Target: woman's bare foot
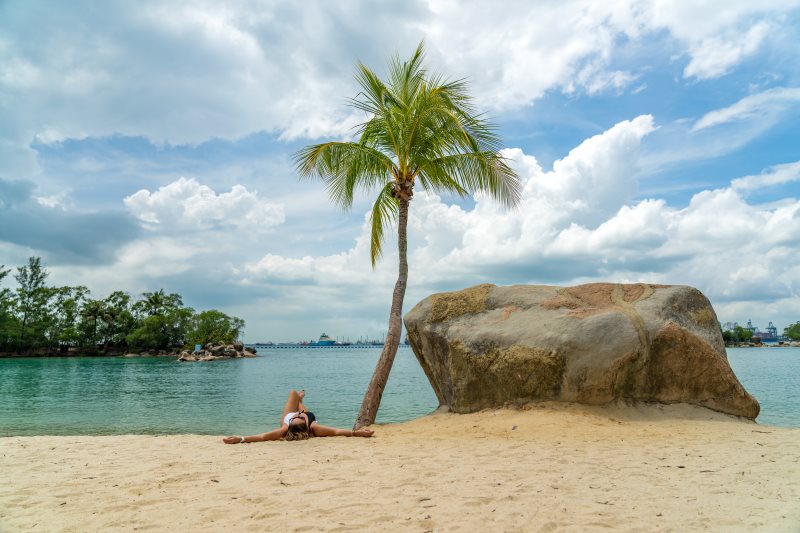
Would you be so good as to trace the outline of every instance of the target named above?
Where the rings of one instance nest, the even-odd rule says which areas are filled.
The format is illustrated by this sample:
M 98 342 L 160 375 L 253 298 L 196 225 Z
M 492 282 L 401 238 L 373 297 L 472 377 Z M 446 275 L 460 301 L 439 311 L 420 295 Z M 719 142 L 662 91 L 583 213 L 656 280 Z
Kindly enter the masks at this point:
M 353 432 L 354 437 L 355 436 L 364 437 L 371 437 L 374 433 L 374 431 L 370 429 L 365 428 L 361 428 Z
M 223 442 L 227 444 L 236 444 L 241 442 L 241 437 L 237 436 L 230 436 L 223 439 Z
M 298 392 L 299 398 L 302 401 L 304 398 L 306 394 L 305 390 L 303 389 L 302 389 Z

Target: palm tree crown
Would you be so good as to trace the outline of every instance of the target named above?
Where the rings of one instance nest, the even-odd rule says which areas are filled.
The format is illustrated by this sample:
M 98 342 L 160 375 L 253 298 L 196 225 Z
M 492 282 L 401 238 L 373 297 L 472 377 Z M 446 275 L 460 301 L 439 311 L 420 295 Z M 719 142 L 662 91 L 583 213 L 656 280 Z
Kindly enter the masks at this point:
M 517 204 L 521 188 L 516 175 L 499 153 L 501 144 L 494 127 L 474 109 L 464 80 L 446 81 L 438 74 L 429 74 L 424 65 L 424 43 L 420 44 L 408 62 L 394 58 L 390 64 L 388 79 L 384 81 L 365 65 L 358 63 L 356 78 L 362 90 L 349 104 L 367 113 L 369 119 L 358 127 L 358 142 L 329 142 L 306 147 L 296 154 L 295 160 L 300 176 L 321 178 L 326 184 L 331 199 L 345 210 L 351 208 L 356 190 L 379 191 L 371 213 L 371 259 L 373 267 L 381 254 L 384 228 L 396 218 L 400 200 L 410 201 L 416 183 L 426 190 L 463 197 L 474 191 L 485 191 L 508 207 Z

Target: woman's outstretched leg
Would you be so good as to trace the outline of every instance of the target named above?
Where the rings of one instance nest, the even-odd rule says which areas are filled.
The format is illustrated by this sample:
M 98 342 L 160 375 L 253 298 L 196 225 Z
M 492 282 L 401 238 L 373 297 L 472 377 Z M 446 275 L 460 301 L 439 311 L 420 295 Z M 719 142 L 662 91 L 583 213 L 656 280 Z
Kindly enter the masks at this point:
M 281 425 L 283 424 L 283 420 L 286 415 L 291 412 L 298 412 L 301 408 L 301 404 L 302 400 L 305 395 L 304 389 L 299 392 L 293 389 L 289 392 L 279 423 Z

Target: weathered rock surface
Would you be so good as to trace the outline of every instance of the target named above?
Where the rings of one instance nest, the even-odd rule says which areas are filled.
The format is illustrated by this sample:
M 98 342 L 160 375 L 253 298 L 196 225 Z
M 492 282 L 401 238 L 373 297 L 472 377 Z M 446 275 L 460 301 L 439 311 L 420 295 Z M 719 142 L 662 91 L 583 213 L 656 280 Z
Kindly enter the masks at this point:
M 181 362 L 195 362 L 199 361 L 204 362 L 228 358 L 245 358 L 256 357 L 256 350 L 251 347 L 245 347 L 240 343 L 226 345 L 222 344 L 207 343 L 200 352 L 194 352 L 187 350 L 182 351 L 177 360 Z
M 619 400 L 672 403 L 682 402 L 704 406 L 717 411 L 754 419 L 759 413 L 759 403 L 743 389 L 728 363 L 717 318 L 707 298 L 698 290 L 685 286 L 595 283 L 573 287 L 480 285 L 458 292 L 435 294 L 418 303 L 404 318 L 408 339 L 441 404 L 461 414 L 489 407 L 537 400 L 556 400 L 598 405 Z

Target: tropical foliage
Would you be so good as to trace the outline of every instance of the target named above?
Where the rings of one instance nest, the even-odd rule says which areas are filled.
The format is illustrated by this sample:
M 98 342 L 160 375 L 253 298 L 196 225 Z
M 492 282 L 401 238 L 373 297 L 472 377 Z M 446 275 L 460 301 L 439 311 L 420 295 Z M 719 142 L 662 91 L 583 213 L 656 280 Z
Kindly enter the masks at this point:
M 135 300 L 125 291 L 116 291 L 102 299 L 93 299 L 88 289 L 82 286 L 66 287 L 49 286 L 46 282 L 49 274 L 38 257 L 31 257 L 27 264 L 17 268 L 14 277 L 17 283 L 15 291 L 1 285 L 11 271 L 0 265 L 0 353 L 49 354 L 70 352 L 84 354 L 120 353 L 124 351 L 169 350 L 212 342 L 233 342 L 239 338 L 244 328 L 244 321 L 215 310 L 196 312 L 191 308 L 184 306 L 180 294 L 166 294 L 163 289 L 142 294 Z
M 784 329 L 784 335 L 791 340 L 796 341 L 800 340 L 800 322 L 795 322 L 797 323 L 792 324 Z
M 727 343 L 736 342 L 747 342 L 751 340 L 754 333 L 750 330 L 741 326 L 737 325 L 732 330 L 728 330 L 722 331 L 723 340 Z
M 244 329 L 244 321 L 236 317 L 231 317 L 217 310 L 207 310 L 193 315 L 190 323 L 189 332 L 186 337 L 189 345 L 199 344 L 204 345 L 210 342 L 221 342 L 227 344 L 232 343 L 238 339 L 240 331 Z
M 367 118 L 356 131 L 356 142 L 334 141 L 305 147 L 296 154 L 297 170 L 301 176 L 320 179 L 325 183 L 332 201 L 346 210 L 352 207 L 356 191 L 378 194 L 371 210 L 371 238 L 370 257 L 373 267 L 381 255 L 384 237 L 390 225 L 397 223 L 398 237 L 399 272 L 393 295 L 385 344 L 354 427 L 371 424 L 375 418 L 401 336 L 401 316 L 408 275 L 407 252 L 407 233 L 408 211 L 415 187 L 436 193 L 463 197 L 480 190 L 510 207 L 518 202 L 521 187 L 516 175 L 499 152 L 502 146 L 494 127 L 474 108 L 465 80 L 448 81 L 440 75 L 429 72 L 424 65 L 424 47 L 422 42 L 407 62 L 396 58 L 389 63 L 388 77 L 385 81 L 363 64 L 358 64 L 355 77 L 362 91 L 349 102 Z

